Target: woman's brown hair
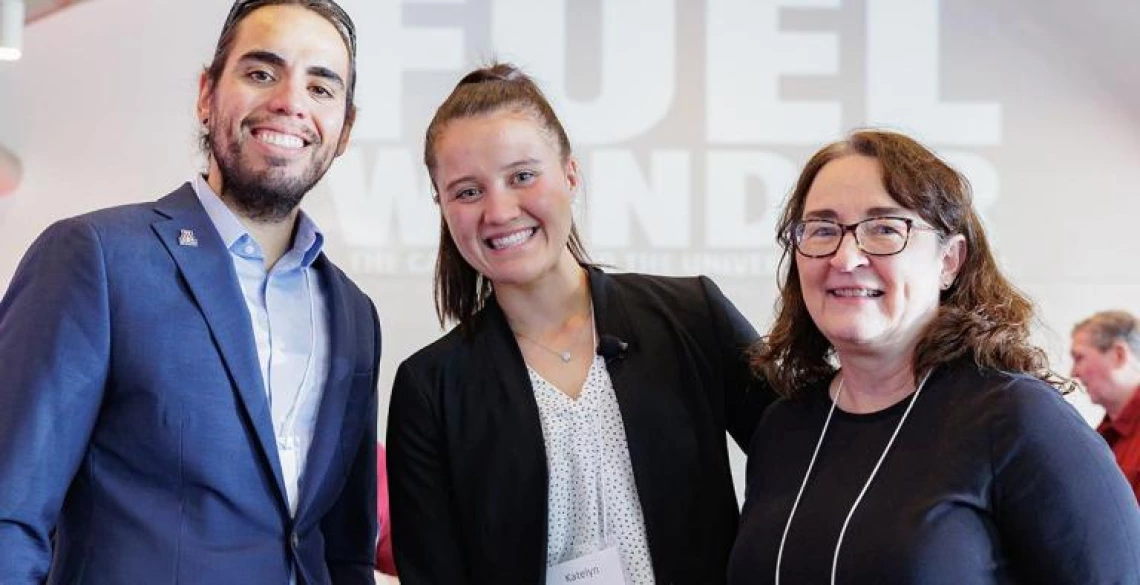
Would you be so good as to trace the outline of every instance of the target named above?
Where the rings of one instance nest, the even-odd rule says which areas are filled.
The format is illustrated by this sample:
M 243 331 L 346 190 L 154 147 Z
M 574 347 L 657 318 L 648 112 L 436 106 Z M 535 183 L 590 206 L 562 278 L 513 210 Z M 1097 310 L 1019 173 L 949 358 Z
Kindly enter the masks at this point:
M 424 160 L 438 198 L 439 189 L 435 182 L 436 159 L 435 149 L 438 138 L 449 122 L 459 119 L 490 114 L 504 110 L 522 113 L 532 116 L 558 145 L 563 162 L 568 161 L 572 153 L 568 136 L 545 96 L 531 78 L 509 63 L 497 63 L 468 73 L 462 78 L 449 96 L 437 110 L 426 131 Z M 441 326 L 450 321 L 463 324 L 483 307 L 492 292 L 492 283 L 470 265 L 461 255 L 451 236 L 441 210 L 440 221 L 440 238 L 436 261 L 434 283 L 435 307 Z M 589 265 L 590 261 L 576 228 L 572 224 L 567 246 L 579 264 Z
M 1029 374 L 1061 388 L 1071 384 L 1049 370 L 1045 352 L 1029 342 L 1030 326 L 1034 319 L 1034 305 L 1000 272 L 978 215 L 973 206 L 969 181 L 918 142 L 900 133 L 865 130 L 852 133 L 847 139 L 821 148 L 806 164 L 783 210 L 776 237 L 782 248 L 780 294 L 776 304 L 776 317 L 769 333 L 752 349 L 752 365 L 782 396 L 791 397 L 810 385 L 834 376 L 833 347 L 816 326 L 805 305 L 796 264 L 797 260 L 791 230 L 802 216 L 808 191 L 823 166 L 843 156 L 857 155 L 875 158 L 881 166 L 884 186 L 892 198 L 938 230 L 942 238 L 961 233 L 966 243 L 966 257 L 953 284 L 941 293 L 939 311 L 920 335 L 913 361 L 916 378 L 939 364 L 967 356 L 980 367 Z

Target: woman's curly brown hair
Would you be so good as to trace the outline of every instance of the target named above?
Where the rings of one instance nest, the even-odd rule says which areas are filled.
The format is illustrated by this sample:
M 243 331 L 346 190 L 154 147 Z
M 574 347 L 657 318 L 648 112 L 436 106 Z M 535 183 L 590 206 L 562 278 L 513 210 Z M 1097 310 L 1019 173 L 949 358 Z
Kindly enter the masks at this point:
M 900 133 L 861 129 L 845 139 L 822 148 L 807 163 L 784 207 L 778 228 L 778 241 L 782 247 L 780 293 L 776 306 L 777 315 L 769 333 L 752 348 L 752 365 L 757 372 L 766 377 L 779 394 L 789 398 L 808 386 L 830 378 L 835 373 L 834 348 L 816 326 L 805 305 L 796 265 L 797 259 L 790 231 L 803 214 L 807 193 L 820 170 L 831 161 L 853 154 L 878 159 L 887 191 L 893 199 L 939 230 L 943 239 L 958 233 L 965 237 L 966 257 L 953 284 L 941 293 L 940 310 L 923 331 L 915 351 L 914 370 L 916 377 L 940 364 L 966 356 L 981 367 L 1031 375 L 1067 391 L 1072 383 L 1049 370 L 1046 353 L 1029 342 L 1030 326 L 1034 319 L 1034 308 L 1030 300 L 1017 290 L 999 270 L 980 220 L 972 205 L 971 189 L 967 180 L 921 144 Z

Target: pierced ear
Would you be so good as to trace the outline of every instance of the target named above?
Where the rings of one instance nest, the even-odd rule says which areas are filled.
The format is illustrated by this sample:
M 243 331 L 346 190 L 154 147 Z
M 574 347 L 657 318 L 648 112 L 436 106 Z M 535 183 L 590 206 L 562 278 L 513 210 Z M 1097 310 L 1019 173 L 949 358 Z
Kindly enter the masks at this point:
M 203 71 L 200 75 L 199 84 L 199 94 L 196 103 L 196 109 L 197 117 L 203 125 L 208 124 L 209 116 L 211 109 L 211 105 L 213 85 L 209 78 L 207 71 Z

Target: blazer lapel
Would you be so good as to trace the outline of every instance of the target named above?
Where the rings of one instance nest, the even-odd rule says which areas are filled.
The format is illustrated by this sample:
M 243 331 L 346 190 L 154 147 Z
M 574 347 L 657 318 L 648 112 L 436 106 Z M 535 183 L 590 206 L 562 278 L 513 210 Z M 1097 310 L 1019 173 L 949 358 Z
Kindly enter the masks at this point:
M 496 543 L 495 550 L 510 551 L 509 555 L 490 560 L 494 564 L 512 573 L 529 575 L 520 582 L 539 582 L 545 570 L 545 554 L 547 539 L 547 494 L 549 479 L 544 438 L 538 406 L 524 360 L 500 306 L 492 295 L 479 317 L 472 337 L 474 362 L 478 372 L 471 382 L 478 391 L 465 393 L 463 409 L 470 413 L 487 413 L 466 417 L 471 421 L 488 421 L 496 428 L 486 429 L 483 422 L 474 422 L 474 438 L 490 435 L 499 438 L 482 446 L 475 456 L 484 463 L 482 471 L 500 479 L 486 511 L 484 533 Z
M 608 336 L 628 345 L 626 352 L 637 351 L 639 344 L 635 330 L 631 325 L 625 308 L 622 304 L 620 296 L 616 294 L 614 282 L 610 276 L 595 268 L 591 268 L 588 273 L 591 298 L 593 305 L 596 330 L 600 341 L 603 337 Z M 607 370 L 617 393 L 619 389 L 618 380 L 624 378 L 626 368 L 624 356 L 607 360 Z M 622 388 L 626 387 L 623 383 Z
M 659 543 L 654 552 L 670 549 L 665 544 L 676 537 L 670 533 L 673 516 L 685 513 L 677 507 L 677 493 L 684 489 L 671 472 L 677 466 L 679 453 L 675 441 L 687 431 L 683 428 L 662 428 L 666 419 L 662 410 L 670 408 L 658 393 L 666 385 L 678 382 L 660 380 L 662 360 L 679 359 L 672 355 L 648 355 L 651 349 L 646 347 L 652 340 L 640 340 L 632 323 L 632 319 L 613 278 L 597 269 L 591 269 L 589 277 L 598 337 L 605 335 L 614 337 L 629 345 L 622 356 L 607 360 L 607 366 L 621 414 L 639 498 L 644 514 L 649 541 Z M 659 568 L 668 564 L 668 559 L 654 558 L 654 564 Z
M 355 323 L 369 322 L 370 315 L 350 315 L 350 308 L 356 305 L 347 297 L 348 291 L 344 281 L 323 254 L 314 264 L 318 271 L 323 285 L 330 318 L 329 335 L 330 339 L 329 368 L 327 380 L 324 386 L 315 429 L 302 477 L 298 516 L 308 510 L 321 487 L 321 479 L 325 477 L 330 464 L 335 456 L 342 435 L 344 416 L 352 386 L 351 377 L 354 371 L 356 347 L 354 341 Z
M 522 354 L 500 307 L 492 295 L 485 308 L 486 320 L 482 324 L 486 330 L 476 334 L 480 344 L 477 348 L 489 370 L 493 370 L 498 385 L 502 390 L 506 401 L 499 403 L 508 405 L 513 419 L 520 422 L 527 421 L 515 429 L 521 434 L 517 438 L 528 445 L 538 444 L 541 448 L 544 443 L 538 406 Z M 545 447 L 538 449 L 545 467 Z
M 154 223 L 152 227 L 177 264 L 194 300 L 198 305 L 211 331 L 223 360 L 232 378 L 241 402 L 255 431 L 260 449 L 274 475 L 282 505 L 287 503 L 268 402 L 262 379 L 250 317 L 229 253 L 189 183 L 159 201 L 154 209 L 168 218 Z

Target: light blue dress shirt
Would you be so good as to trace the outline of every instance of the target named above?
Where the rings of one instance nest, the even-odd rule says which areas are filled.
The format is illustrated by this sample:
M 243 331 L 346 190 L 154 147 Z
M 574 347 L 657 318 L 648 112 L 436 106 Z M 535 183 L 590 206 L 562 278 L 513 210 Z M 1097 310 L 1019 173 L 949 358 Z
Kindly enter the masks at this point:
M 329 368 L 329 310 L 319 276 L 312 266 L 323 246 L 323 236 L 313 221 L 303 211 L 299 214 L 292 246 L 271 269 L 266 270 L 263 249 L 250 235 L 236 215 L 228 208 L 200 175 L 196 175 L 192 183 L 198 197 L 230 253 L 251 319 L 263 383 L 270 406 L 278 454 L 291 512 L 296 513 L 302 475 L 315 429 L 316 419 Z

